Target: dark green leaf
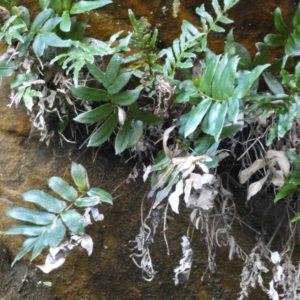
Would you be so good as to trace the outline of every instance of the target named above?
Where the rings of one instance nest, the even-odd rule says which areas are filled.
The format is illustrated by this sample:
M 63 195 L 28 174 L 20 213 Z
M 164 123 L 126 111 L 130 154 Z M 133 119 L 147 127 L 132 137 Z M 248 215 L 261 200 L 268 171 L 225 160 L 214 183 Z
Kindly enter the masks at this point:
M 54 176 L 49 179 L 48 180 L 48 184 L 51 189 L 59 195 L 66 200 L 71 201 L 71 202 L 75 201 L 78 195 L 77 192 L 74 187 L 70 186 L 66 181 L 59 177 Z
M 239 60 L 238 56 L 234 56 L 229 59 L 228 62 L 223 70 L 222 69 L 221 77 L 216 81 L 216 85 L 214 87 L 214 83 L 213 81 L 213 85 L 212 94 L 213 94 L 215 99 L 223 100 L 227 100 L 230 96 L 231 98 L 235 85 L 236 75 L 236 71 Z M 215 77 L 214 80 L 215 82 Z
M 186 137 L 195 131 L 198 126 L 201 122 L 204 116 L 208 110 L 211 105 L 212 101 L 211 99 L 204 99 L 194 108 L 193 108 L 191 113 L 186 123 L 184 130 L 184 137 Z
M 257 43 L 256 42 L 256 47 L 258 50 L 254 58 L 253 65 L 255 66 L 262 65 L 268 62 L 269 51 L 269 47 L 264 43 L 259 43 L 261 42 Z
M 76 17 L 72 17 L 74 18 L 71 18 L 71 27 L 70 32 L 67 33 L 67 37 L 72 40 L 75 41 L 77 40 L 80 41 L 84 38 L 84 33 L 88 23 L 88 19 L 77 20 Z
M 141 89 L 136 89 L 134 90 L 128 90 L 111 96 L 111 101 L 115 104 L 125 106 L 127 106 L 135 102 L 138 98 L 141 91 Z
M 30 88 L 25 88 L 27 89 L 23 90 L 23 87 L 19 87 L 19 89 L 22 88 L 23 97 L 23 101 L 26 107 L 31 111 L 34 103 L 33 102 L 33 98 L 36 97 L 43 97 L 43 94 L 41 92 L 34 90 Z
M 235 43 L 235 51 L 236 55 L 240 58 L 238 65 L 238 69 L 243 70 L 247 70 L 252 69 L 252 61 L 251 56 L 248 50 L 242 45 L 238 43 Z
M 35 33 L 37 33 L 40 28 L 54 13 L 53 9 L 45 9 L 37 15 L 32 23 L 31 27 L 31 31 Z
M 286 155 L 289 159 L 290 160 L 294 162 L 299 162 L 300 164 L 300 155 L 299 155 L 292 151 L 286 151 L 285 155 L 286 153 Z
M 213 160 L 209 161 L 205 161 L 204 163 L 209 169 L 213 168 L 217 168 L 219 161 L 218 157 L 210 155 L 210 158 Z M 214 153 L 216 150 L 215 148 Z
M 293 178 L 289 178 L 288 181 L 289 184 L 294 184 L 298 186 L 300 185 L 300 178 L 299 177 L 295 178 L 291 177 Z
M 225 24 L 229 24 L 233 23 L 233 20 L 230 19 L 223 15 L 221 15 L 218 19 L 218 21 Z
M 108 94 L 106 90 L 102 90 L 88 87 L 82 86 L 78 86 L 80 87 L 71 87 L 70 89 L 73 95 L 83 100 L 90 101 L 94 101 L 99 102 L 104 101 L 106 102 L 108 98 Z
M 274 22 L 275 26 L 279 31 L 285 35 L 289 35 L 291 31 L 287 26 L 284 21 L 282 17 L 281 9 L 280 8 L 276 8 L 275 10 L 274 17 Z
M 285 153 L 289 160 L 290 160 L 294 163 L 295 163 L 298 169 L 300 169 L 300 156 L 298 155 L 294 152 L 290 151 L 286 151 L 286 153 Z
M 29 252 L 36 243 L 38 238 L 39 237 L 31 237 L 27 239 L 23 243 L 21 251 L 16 255 L 11 265 L 12 266 L 14 265 L 16 261 L 20 260 L 25 254 Z
M 48 19 L 41 28 L 39 32 L 42 33 L 47 33 L 51 31 L 61 22 L 62 18 L 60 17 L 52 17 Z
M 69 32 L 71 28 L 71 21 L 70 16 L 68 11 L 64 11 L 62 15 L 62 22 L 60 24 L 60 30 L 64 32 Z
M 83 197 L 85 198 L 80 198 L 76 200 L 74 204 L 78 207 L 89 207 L 94 206 L 100 203 L 100 198 L 98 197 Z
M 228 120 L 231 122 L 235 123 L 237 122 L 237 118 L 240 111 L 239 110 L 239 100 L 234 98 L 229 98 L 228 103 Z
M 296 11 L 293 17 L 293 26 L 296 27 L 300 25 L 300 4 L 298 4 Z
M 74 162 L 72 162 L 71 169 L 71 174 L 74 181 L 80 192 L 84 193 L 85 192 L 89 189 L 89 182 L 87 173 L 85 168 L 80 164 L 78 164 Z
M 71 45 L 70 41 L 68 40 L 63 40 L 58 36 L 54 33 L 52 32 L 48 32 L 41 35 L 42 40 L 46 45 L 54 47 L 70 47 Z
M 253 84 L 257 79 L 263 71 L 263 70 L 267 68 L 270 64 L 266 64 L 264 65 L 258 66 L 253 69 L 252 71 L 245 75 L 233 92 L 233 98 L 240 99 L 244 97 L 247 93 Z
M 283 88 L 279 81 L 277 79 L 272 73 L 268 72 L 264 72 L 263 75 L 266 82 L 271 91 L 276 95 L 277 94 L 283 94 L 285 93 Z
M 220 140 L 222 140 L 228 137 L 233 135 L 237 132 L 242 129 L 243 126 L 239 124 L 233 124 L 235 125 L 231 125 L 223 127 L 222 131 L 220 135 Z
M 15 65 L 13 61 L 8 62 L 6 61 L 0 61 L 0 75 L 3 77 L 7 77 L 11 75 L 12 75 L 14 67 L 15 67 Z
M 62 9 L 62 2 L 66 0 L 51 0 L 51 6 L 54 10 L 57 13 L 61 13 Z
M 12 5 L 11 1 L 4 0 L 0 0 L 0 5 L 7 9 L 9 12 L 11 10 L 12 6 Z
M 185 103 L 189 101 L 191 94 L 191 92 L 189 91 L 185 91 L 177 95 L 173 103 Z
M 104 190 L 99 188 L 92 188 L 87 192 L 89 196 L 93 197 L 94 196 L 100 197 L 101 202 L 103 202 L 108 203 L 112 205 L 113 204 L 113 200 L 111 194 L 110 194 Z
M 274 202 L 276 202 L 290 195 L 296 190 L 297 186 L 294 184 L 288 184 L 286 185 L 280 189 L 276 195 L 276 196 L 274 200 Z
M 10 86 L 12 89 L 15 88 L 24 83 L 30 82 L 34 81 L 38 79 L 38 75 L 35 73 L 31 73 L 32 72 L 28 73 L 22 74 L 17 74 L 17 75 L 11 83 L 11 86 Z
M 13 61 L 8 62 L 4 61 L 0 61 L 0 84 L 1 86 L 3 76 L 4 77 L 8 77 L 12 75 L 14 71 L 15 65 Z
M 77 122 L 85 124 L 92 124 L 100 121 L 107 117 L 111 114 L 113 113 L 114 109 L 112 104 L 108 103 L 100 106 L 90 111 L 89 111 L 82 113 L 73 119 Z
M 58 245 L 62 240 L 65 236 L 66 232 L 66 229 L 61 219 L 56 219 L 50 226 L 49 224 L 47 228 L 48 230 L 48 244 L 53 248 L 57 247 Z
M 101 83 L 107 88 L 108 86 L 107 81 L 106 83 L 105 73 L 94 65 L 95 64 L 87 63 L 87 66 L 89 71 L 94 78 Z
M 212 79 L 212 96 L 216 99 L 220 99 L 220 90 L 222 90 L 226 88 L 226 86 L 225 84 L 221 81 L 226 79 L 223 77 L 222 76 L 224 69 L 227 67 L 229 58 L 228 59 L 228 54 L 226 53 L 219 62 L 216 69 L 215 74 Z
M 88 143 L 88 147 L 95 147 L 99 146 L 108 140 L 118 123 L 118 115 L 115 113 L 114 113 L 106 120 L 96 132 L 92 134 L 90 138 Z
M 296 95 L 298 94 L 294 95 L 292 96 L 294 97 L 292 97 L 296 104 L 295 112 L 295 116 L 300 116 L 300 95 Z M 300 84 L 299 82 L 297 85 L 298 87 Z
M 158 125 L 162 123 L 163 119 L 163 118 L 157 116 L 148 111 L 140 109 L 139 108 L 136 103 L 132 103 L 134 104 L 130 105 L 130 111 L 127 113 L 128 119 L 136 120 L 140 120 L 141 121 L 146 125 Z
M 293 123 L 294 115 L 294 110 L 293 105 L 289 105 L 288 109 L 283 108 L 276 111 L 276 115 L 278 115 L 278 125 L 277 123 L 278 135 L 279 137 L 283 137 L 291 128 Z
M 228 10 L 238 3 L 240 1 L 232 0 L 224 0 L 224 10 L 226 11 Z
M 221 9 L 219 4 L 218 1 L 219 0 L 212 0 L 212 5 L 215 12 L 218 17 L 222 15 Z
M 32 190 L 22 194 L 24 201 L 30 202 L 40 206 L 50 212 L 57 213 L 61 212 L 62 210 L 66 208 L 66 203 L 63 201 L 59 200 L 47 193 L 39 190 Z
M 218 66 L 219 61 L 221 57 L 220 55 L 216 55 L 218 56 L 213 56 L 209 61 L 204 71 L 203 76 L 201 79 L 200 83 L 200 87 L 201 91 L 202 91 L 209 96 L 211 95 L 212 81 Z
M 266 146 L 270 146 L 275 138 L 277 137 L 277 127 L 272 127 L 274 128 L 271 128 L 269 132 L 268 137 L 266 144 Z
M 15 1 L 11 1 L 12 6 L 12 13 L 19 16 L 21 20 L 17 20 L 16 24 L 22 24 L 23 21 L 25 23 L 27 28 L 29 28 L 30 22 L 30 14 L 28 8 L 24 6 L 14 6 L 16 5 L 12 3 Z M 16 3 L 19 0 L 15 0 Z
M 108 86 L 108 90 L 109 94 L 113 94 L 112 95 L 117 93 L 123 89 L 128 82 L 131 77 L 132 73 L 133 72 L 124 72 L 117 76 L 117 77 L 112 84 Z
M 42 37 L 41 35 L 37 35 L 34 39 L 32 46 L 32 49 L 36 56 L 40 57 L 41 56 L 42 56 L 46 47 L 46 44 L 43 42 Z
M 294 90 L 297 88 L 295 79 L 293 75 L 286 71 L 287 70 L 282 69 L 281 71 L 282 79 L 282 84 L 291 89 Z
M 110 0 L 96 0 L 94 1 L 81 1 L 77 2 L 74 4 L 73 5 L 70 12 L 72 14 L 78 14 L 90 11 L 91 10 L 99 8 L 108 4 L 112 3 L 112 1 Z
M 177 123 L 179 123 L 176 125 L 180 126 L 179 129 L 180 131 L 182 127 L 184 130 L 184 127 L 192 112 L 192 110 L 189 110 L 186 114 L 182 114 L 179 119 Z M 183 135 L 183 131 L 181 134 Z
M 187 68 L 191 68 L 193 67 L 193 63 L 188 61 L 186 62 L 180 62 L 180 61 L 176 63 L 176 67 L 179 68 L 185 69 Z
M 206 12 L 204 4 L 203 3 L 200 7 L 196 8 L 196 12 L 201 18 L 203 23 L 204 20 L 210 25 L 214 24 L 213 23 L 213 17 L 207 12 Z
M 130 139 L 131 133 L 131 122 L 130 120 L 126 120 L 123 126 L 119 131 L 116 137 L 115 144 L 115 149 L 116 155 L 122 153 L 127 147 Z
M 139 120 L 135 121 L 132 121 L 132 128 L 130 138 L 128 143 L 127 148 L 130 148 L 138 143 L 141 138 L 143 134 L 143 122 Z
M 46 231 L 44 231 L 37 239 L 35 243 L 32 251 L 31 259 L 30 261 L 34 260 L 37 256 L 41 254 L 42 250 L 48 246 L 48 232 Z
M 72 1 L 73 0 L 62 0 L 62 9 L 65 10 L 69 11 L 71 7 Z
M 179 58 L 181 53 L 180 45 L 179 43 L 179 39 L 175 39 L 173 42 L 172 49 L 173 47 L 173 52 L 176 58 Z
M 208 128 L 203 128 L 204 131 L 214 137 L 215 141 L 218 141 L 225 121 L 225 117 L 228 109 L 227 103 L 225 102 L 219 103 L 221 102 L 215 102 L 211 107 L 209 111 L 208 118 Z
M 291 34 L 286 42 L 285 48 L 285 52 L 287 55 L 294 56 L 299 56 L 300 54 L 300 26 L 296 27 L 292 34 Z
M 300 170 L 293 170 L 291 171 L 290 171 L 288 175 L 290 176 L 288 177 L 300 178 Z
M 278 34 L 269 34 L 265 36 L 264 41 L 268 46 L 273 47 L 280 47 L 284 45 L 286 41 L 286 37 Z
M 107 67 L 105 77 L 106 84 L 109 86 L 113 84 L 113 83 L 117 77 L 122 63 L 122 55 L 121 55 L 118 53 L 117 53 L 113 55 Z
M 26 36 L 23 37 L 24 43 L 21 44 L 19 50 L 19 57 L 20 57 L 24 56 L 27 50 L 30 43 L 31 42 L 35 35 L 33 32 L 29 32 Z
M 50 223 L 54 220 L 56 216 L 53 214 L 45 212 L 19 207 L 15 208 L 13 208 L 6 212 L 6 215 L 19 220 L 25 221 L 39 225 L 46 225 Z
M 207 156 L 212 157 L 214 156 L 216 151 L 217 151 L 218 147 L 219 147 L 220 141 L 216 142 L 213 144 L 211 146 L 207 151 L 206 154 Z M 204 163 L 207 165 L 210 165 L 208 164 Z
M 198 155 L 206 155 L 207 151 L 215 142 L 214 138 L 213 137 L 209 135 L 205 135 L 205 136 L 195 142 L 194 151 Z
M 217 32 L 224 32 L 225 30 L 225 29 L 217 25 L 213 24 L 211 28 L 212 31 Z
M 292 223 L 295 222 L 300 219 L 300 212 L 298 213 L 297 213 L 291 221 Z
M 20 225 L 15 227 L 14 227 L 6 231 L 5 234 L 12 234 L 10 235 L 18 234 L 32 236 L 36 236 L 41 234 L 46 228 L 45 226 L 26 225 Z
M 295 67 L 295 77 L 297 81 L 298 86 L 299 86 L 300 80 L 300 63 L 299 61 Z
M 71 209 L 60 214 L 63 221 L 70 230 L 74 233 L 81 235 L 84 233 L 84 224 L 82 220 L 82 216 L 76 211 L 77 210 Z
M 231 30 L 229 34 L 227 36 L 225 50 L 228 53 L 229 57 L 236 56 L 240 58 L 238 65 L 239 69 L 242 70 L 247 70 L 252 69 L 252 61 L 251 56 L 248 50 L 242 45 L 234 41 L 233 35 Z

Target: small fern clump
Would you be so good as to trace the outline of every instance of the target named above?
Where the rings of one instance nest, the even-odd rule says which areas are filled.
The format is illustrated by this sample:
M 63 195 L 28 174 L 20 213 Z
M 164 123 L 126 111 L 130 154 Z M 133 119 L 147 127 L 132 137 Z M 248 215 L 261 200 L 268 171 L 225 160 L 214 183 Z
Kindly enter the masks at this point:
M 49 187 L 58 195 L 63 199 L 58 199 L 50 194 L 40 190 L 33 190 L 26 192 L 22 195 L 24 201 L 35 204 L 45 210 L 30 209 L 22 207 L 13 208 L 6 212 L 8 216 L 28 223 L 14 227 L 4 233 L 13 235 L 18 234 L 29 236 L 24 242 L 21 251 L 17 254 L 12 263 L 12 266 L 26 254 L 32 250 L 31 261 L 41 254 L 46 247 L 50 246 L 50 253 L 47 257 L 44 265 L 37 265 L 43 272 L 48 273 L 62 265 L 64 262 L 68 253 L 80 244 L 91 255 L 93 248 L 93 241 L 91 237 L 85 233 L 85 227 L 91 224 L 91 215 L 95 221 L 101 221 L 105 218 L 99 211 L 97 205 L 103 203 L 113 204 L 111 195 L 105 191 L 99 188 L 90 188 L 87 173 L 83 166 L 73 162 L 71 168 L 71 174 L 78 191 L 64 180 L 59 177 L 51 177 L 48 181 Z M 84 208 L 83 214 L 77 211 Z M 70 235 L 70 239 L 66 238 Z

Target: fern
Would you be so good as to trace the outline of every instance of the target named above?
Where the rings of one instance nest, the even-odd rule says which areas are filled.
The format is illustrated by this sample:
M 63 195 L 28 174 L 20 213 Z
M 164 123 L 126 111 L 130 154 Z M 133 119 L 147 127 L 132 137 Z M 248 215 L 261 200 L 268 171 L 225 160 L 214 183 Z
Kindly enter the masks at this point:
M 205 9 L 204 3 L 196 9 L 196 13 L 200 16 L 202 25 L 202 31 L 199 31 L 194 25 L 184 20 L 181 29 L 182 32 L 179 39 L 174 40 L 172 47 L 170 47 L 161 51 L 158 56 L 160 58 L 165 57 L 165 65 L 163 70 L 164 76 L 170 80 L 174 78 L 176 69 L 180 68 L 183 69 L 192 68 L 194 64 L 193 65 L 192 59 L 196 57 L 195 52 L 203 52 L 207 51 L 207 39 L 208 35 L 211 31 L 218 32 L 223 32 L 226 30 L 216 23 L 230 24 L 234 21 L 225 16 L 228 10 L 234 6 L 239 0 L 224 0 L 224 6 L 223 11 L 220 7 L 218 0 L 213 0 L 212 5 L 216 15 L 215 20 Z
M 300 6 L 299 4 L 293 18 L 293 29 L 290 29 L 286 24 L 282 18 L 282 14 L 280 8 L 275 9 L 274 24 L 276 28 L 280 33 L 278 34 L 268 34 L 264 39 L 264 41 L 268 46 L 276 48 L 279 47 L 283 47 L 285 52 L 286 56 L 299 56 L 300 54 L 299 48 L 300 30 Z
M 130 43 L 133 47 L 139 49 L 139 52 L 123 59 L 124 63 L 132 63 L 129 68 L 135 71 L 134 74 L 139 77 L 141 77 L 146 73 L 152 75 L 162 72 L 162 68 L 157 62 L 159 58 L 156 52 L 155 52 L 158 33 L 158 29 L 154 29 L 152 32 L 149 28 L 151 24 L 142 24 L 141 26 L 141 21 L 137 20 L 132 10 L 129 10 L 129 18 L 133 28 L 132 37 L 131 35 Z M 156 76 L 152 76 L 153 78 Z
M 213 0 L 212 3 L 213 8 L 216 15 L 216 16 L 215 20 L 205 9 L 205 5 L 203 4 L 198 9 L 197 7 L 196 12 L 200 17 L 202 25 L 202 29 L 205 34 L 202 40 L 202 51 L 205 51 L 207 47 L 207 38 L 208 34 L 212 31 L 217 32 L 224 32 L 225 30 L 224 28 L 216 24 L 219 23 L 228 24 L 233 23 L 233 21 L 225 16 L 226 12 L 235 5 L 238 1 L 239 0 L 230 0 L 228 1 L 224 0 L 224 7 L 222 11 L 218 1 L 219 0 Z
M 199 47 L 199 43 L 205 33 L 200 32 L 197 28 L 187 21 L 183 21 L 181 28 L 182 32 L 179 38 L 174 40 L 172 47 L 167 48 L 162 50 L 158 55 L 159 59 L 165 56 L 165 64 L 163 68 L 163 73 L 165 77 L 169 79 L 174 79 L 176 68 L 192 68 L 193 66 L 191 59 L 197 56 L 193 51 L 202 51 Z
M 21 24 L 15 24 L 16 20 L 19 19 L 17 15 L 13 15 L 7 20 L 1 28 L 0 35 L 0 40 L 2 40 L 4 38 L 7 44 L 10 45 L 12 44 L 12 40 L 16 39 L 17 40 L 22 43 L 24 43 L 24 41 L 21 35 L 22 31 L 27 30 L 26 24 L 20 20 Z
M 95 57 L 100 56 L 110 55 L 119 52 L 128 50 L 127 46 L 129 42 L 130 36 L 129 34 L 126 38 L 120 40 L 118 46 L 114 47 L 112 46 L 122 32 L 118 32 L 112 36 L 109 41 L 105 43 L 101 41 L 94 39 L 86 39 L 82 42 L 76 41 L 70 41 L 73 46 L 69 52 L 58 55 L 49 63 L 52 64 L 58 61 L 62 61 L 62 68 L 66 70 L 67 76 L 73 69 L 73 77 L 74 85 L 77 86 L 79 78 L 79 73 L 84 66 L 88 63 L 94 63 Z

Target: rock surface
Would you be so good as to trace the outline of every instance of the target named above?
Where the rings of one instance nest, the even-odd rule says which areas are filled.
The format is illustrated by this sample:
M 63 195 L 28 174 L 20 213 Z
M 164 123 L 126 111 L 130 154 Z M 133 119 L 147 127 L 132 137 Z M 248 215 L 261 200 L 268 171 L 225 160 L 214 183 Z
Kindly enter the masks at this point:
M 59 176 L 70 179 L 69 170 L 71 161 L 82 163 L 88 171 L 92 185 L 101 187 L 116 195 L 126 194 L 116 199 L 113 208 L 105 205 L 101 208 L 105 216 L 105 221 L 89 228 L 88 233 L 94 238 L 95 246 L 93 254 L 89 258 L 83 249 L 72 253 L 63 267 L 52 274 L 44 275 L 30 266 L 30 271 L 38 275 L 27 278 L 24 286 L 41 281 L 52 282 L 49 299 L 79 300 L 86 299 L 202 299 L 234 299 L 239 289 L 238 277 L 243 263 L 237 259 L 229 264 L 228 257 L 228 249 L 218 250 L 217 255 L 218 272 L 200 284 L 200 279 L 206 267 L 207 253 L 203 238 L 196 235 L 193 242 L 195 251 L 194 266 L 190 281 L 186 284 L 175 287 L 172 279 L 173 271 L 181 256 L 181 238 L 187 227 L 187 220 L 182 217 L 176 217 L 176 221 L 169 223 L 168 237 L 171 255 L 167 256 L 164 242 L 161 234 L 151 249 L 156 268 L 160 272 L 152 283 L 142 281 L 140 272 L 131 261 L 128 241 L 138 233 L 140 224 L 140 206 L 145 187 L 141 187 L 141 182 L 133 182 L 129 185 L 124 184 L 115 192 L 115 188 L 125 181 L 132 167 L 122 164 L 119 159 L 102 152 L 96 156 L 92 149 L 79 152 L 77 146 L 61 144 L 58 138 L 48 147 L 36 137 L 28 141 L 31 126 L 24 107 L 7 109 L 10 94 L 7 80 L 1 85 L 0 107 L 0 248 L 8 247 L 10 253 L 0 256 L 1 272 L 9 275 L 0 278 L 18 282 L 15 289 L 7 283 L 0 290 L 0 299 L 42 299 L 37 294 L 31 298 L 17 291 L 22 284 L 22 277 L 9 273 L 7 266 L 9 260 L 20 250 L 24 238 L 17 236 L 5 236 L 1 234 L 18 222 L 5 216 L 5 212 L 12 207 L 23 205 L 20 194 L 31 189 L 47 189 L 47 179 L 52 176 Z M 148 1 L 127 1 L 115 0 L 113 4 L 89 14 L 91 22 L 90 35 L 105 40 L 117 30 L 131 30 L 127 13 L 129 8 L 133 10 L 137 17 L 147 17 L 150 23 L 159 29 L 160 46 L 170 46 L 172 40 L 178 36 L 182 19 L 201 25 L 194 9 L 199 5 L 198 1 L 182 1 L 177 19 L 173 17 L 172 1 L 160 0 Z M 263 39 L 264 35 L 274 30 L 273 23 L 273 12 L 276 7 L 281 6 L 285 16 L 290 20 L 296 6 L 293 0 L 252 1 L 243 0 L 230 12 L 229 17 L 235 20 L 234 27 L 236 40 L 242 43 L 254 53 L 254 44 Z M 219 52 L 223 45 L 225 34 L 216 34 L 211 38 L 210 43 L 212 49 Z M 248 299 L 267 299 L 261 292 L 256 290 Z M 36 11 L 37 6 L 28 0 L 22 0 L 20 4 L 31 7 L 31 11 Z M 19 274 L 25 274 L 24 263 L 17 263 L 15 268 L 19 268 Z M 246 231 L 240 233 L 249 242 Z M 43 256 L 33 263 L 43 263 Z M 209 7 L 211 1 L 205 1 Z M 5 298 L 8 294 L 12 298 Z
M 180 27 L 183 20 L 186 20 L 201 28 L 201 24 L 199 16 L 195 13 L 195 9 L 203 3 L 209 12 L 213 13 L 211 4 L 211 0 L 197 1 L 193 0 L 185 1 L 178 1 L 180 4 L 177 17 L 173 17 L 175 13 L 173 7 L 177 0 L 154 0 L 150 2 L 137 0 L 124 1 L 120 0 L 114 0 L 112 4 L 106 6 L 85 15 L 90 21 L 90 27 L 87 34 L 105 41 L 114 33 L 121 30 L 128 31 L 132 30 L 128 17 L 128 9 L 132 10 L 137 18 L 145 17 L 152 26 L 158 28 L 159 32 L 159 47 L 169 47 L 174 39 L 180 35 Z M 282 10 L 284 19 L 290 26 L 292 21 L 292 17 L 298 1 L 290 0 L 283 1 L 279 0 L 263 1 L 265 0 L 241 0 L 228 12 L 228 17 L 235 21 L 228 28 L 234 28 L 235 39 L 253 52 L 255 51 L 255 43 L 263 41 L 264 36 L 268 33 L 275 32 L 273 20 L 274 11 L 279 6 Z M 224 41 L 226 34 L 214 34 L 210 40 L 210 47 L 215 51 L 220 51 L 223 47 Z M 31 12 L 37 12 L 38 6 L 30 0 L 21 0 L 20 4 L 30 8 Z M 219 0 L 222 7 L 223 1 Z

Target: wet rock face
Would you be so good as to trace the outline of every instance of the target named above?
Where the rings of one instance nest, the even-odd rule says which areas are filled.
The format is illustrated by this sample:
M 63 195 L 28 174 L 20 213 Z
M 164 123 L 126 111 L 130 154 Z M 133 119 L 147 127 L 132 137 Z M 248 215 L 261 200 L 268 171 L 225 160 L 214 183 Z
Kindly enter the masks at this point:
M 158 47 L 167 47 L 171 45 L 173 40 L 179 36 L 181 24 L 183 20 L 187 20 L 196 26 L 201 27 L 200 17 L 195 13 L 195 9 L 204 3 L 208 11 L 213 14 L 211 0 L 205 0 L 200 2 L 195 0 L 184 1 L 172 0 L 158 0 L 148 1 L 134 0 L 128 1 L 118 0 L 114 0 L 112 4 L 106 6 L 85 15 L 90 21 L 90 27 L 87 31 L 89 36 L 93 36 L 102 40 L 106 40 L 114 33 L 121 30 L 125 32 L 132 30 L 128 17 L 128 9 L 131 9 L 137 17 L 146 17 L 151 25 L 159 29 L 159 42 Z M 235 39 L 253 52 L 255 51 L 255 43 L 262 41 L 264 36 L 268 33 L 275 32 L 273 21 L 274 10 L 278 7 L 282 9 L 284 20 L 291 24 L 293 14 L 297 5 L 297 1 L 293 0 L 272 0 L 268 1 L 262 0 L 240 0 L 240 2 L 229 11 L 228 17 L 235 21 L 228 28 L 234 28 Z M 210 40 L 210 47 L 215 51 L 222 51 L 226 34 L 213 34 Z M 37 12 L 37 4 L 29 0 L 22 0 L 21 4 L 30 8 L 31 11 Z M 180 3 L 178 12 L 174 10 L 176 3 Z M 219 0 L 222 7 L 223 1 Z
M 20 300 L 24 299 L 29 300 L 41 299 L 46 300 L 53 300 L 55 297 L 52 287 L 51 283 L 43 280 L 40 276 L 40 274 L 38 274 L 24 262 L 19 264 L 17 268 L 11 268 L 10 265 L 11 261 L 8 252 L 0 247 L 0 283 L 1 281 L 0 290 L 0 299 L 3 300 L 9 299 Z
M 159 32 L 159 43 L 158 47 L 163 47 L 170 46 L 175 38 L 179 36 L 180 32 L 180 28 L 183 20 L 187 20 L 196 26 L 201 27 L 201 22 L 199 16 L 195 13 L 195 9 L 204 3 L 207 9 L 213 14 L 213 12 L 210 0 L 200 1 L 180 1 L 178 13 L 175 12 L 173 8 L 177 0 L 136 1 L 129 1 L 115 0 L 113 4 L 109 5 L 89 14 L 91 27 L 88 31 L 89 34 L 105 40 L 113 33 L 119 30 L 130 31 L 132 27 L 128 21 L 128 9 L 131 9 L 137 17 L 146 17 L 151 25 L 158 28 Z M 296 2 L 292 0 L 281 1 L 279 0 L 266 1 L 262 0 L 242 0 L 228 12 L 228 17 L 235 21 L 227 28 L 234 28 L 235 39 L 253 52 L 255 43 L 262 41 L 265 35 L 270 32 L 274 32 L 273 17 L 274 10 L 278 7 L 282 8 L 284 19 L 291 23 L 293 13 L 296 7 Z M 226 33 L 212 35 L 210 42 L 210 47 L 215 51 L 222 51 L 224 44 Z M 223 1 L 219 0 L 221 6 Z

